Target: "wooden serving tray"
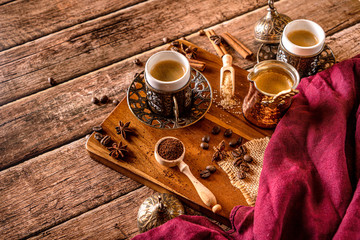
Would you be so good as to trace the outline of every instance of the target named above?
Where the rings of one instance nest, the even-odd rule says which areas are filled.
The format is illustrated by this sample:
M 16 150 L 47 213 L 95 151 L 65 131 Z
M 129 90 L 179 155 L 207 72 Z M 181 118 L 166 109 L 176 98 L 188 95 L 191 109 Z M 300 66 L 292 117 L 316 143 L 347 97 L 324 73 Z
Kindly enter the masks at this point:
M 195 209 L 216 220 L 229 225 L 229 216 L 233 207 L 237 205 L 247 205 L 245 199 L 240 190 L 232 186 L 225 172 L 218 166 L 216 172 L 206 179 L 201 179 L 199 174 L 207 165 L 214 164 L 211 160 L 213 152 L 213 146 L 217 146 L 224 138 L 223 133 L 226 128 L 231 128 L 234 133 L 231 139 L 239 136 L 247 140 L 263 137 L 271 134 L 272 132 L 256 128 L 245 120 L 239 110 L 225 111 L 213 104 L 205 117 L 193 125 L 180 129 L 156 129 L 142 123 L 130 111 L 125 98 L 104 121 L 101 126 L 106 134 L 110 136 L 112 140 L 117 142 L 121 141 L 128 146 L 129 152 L 125 161 L 117 160 L 109 156 L 109 151 L 96 140 L 93 133 L 86 143 L 86 147 L 91 157 L 119 172 L 159 192 L 171 192 Z M 162 166 L 155 160 L 153 151 L 156 141 L 165 136 L 174 136 L 183 141 L 186 147 L 186 152 L 184 160 L 189 166 L 194 176 L 212 192 L 224 210 L 215 215 L 201 200 L 191 182 L 177 167 L 169 168 Z M 222 63 L 220 58 L 198 47 L 198 59 L 206 62 L 206 68 L 203 73 L 210 83 L 214 91 L 219 93 L 219 80 Z M 236 89 L 237 97 L 242 100 L 247 92 L 248 88 L 248 83 L 246 79 L 247 71 L 234 66 L 236 73 Z M 121 136 L 116 134 L 115 128 L 120 120 L 124 122 L 131 122 L 130 127 L 135 130 L 135 135 L 130 135 L 125 141 Z M 200 149 L 201 138 L 208 133 L 211 137 L 209 150 Z M 221 126 L 222 130 L 219 135 L 211 135 L 211 129 L 216 125 Z M 195 46 L 185 40 L 185 44 Z M 227 144 L 230 139 L 225 139 Z M 227 145 L 227 149 L 231 148 Z

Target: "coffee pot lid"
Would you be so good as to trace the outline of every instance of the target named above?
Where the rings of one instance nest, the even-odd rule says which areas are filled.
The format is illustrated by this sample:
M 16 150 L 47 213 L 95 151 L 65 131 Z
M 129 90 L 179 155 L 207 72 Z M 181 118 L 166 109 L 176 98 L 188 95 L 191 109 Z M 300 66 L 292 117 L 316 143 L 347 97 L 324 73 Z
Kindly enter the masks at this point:
M 278 13 L 275 7 L 274 6 L 274 0 L 268 0 L 268 6 L 269 4 L 268 12 L 265 16 L 258 21 L 255 25 L 254 31 L 255 39 L 260 42 L 270 44 L 275 44 L 280 42 L 280 39 L 283 31 L 286 25 L 291 21 L 292 21 L 291 18 L 286 15 Z

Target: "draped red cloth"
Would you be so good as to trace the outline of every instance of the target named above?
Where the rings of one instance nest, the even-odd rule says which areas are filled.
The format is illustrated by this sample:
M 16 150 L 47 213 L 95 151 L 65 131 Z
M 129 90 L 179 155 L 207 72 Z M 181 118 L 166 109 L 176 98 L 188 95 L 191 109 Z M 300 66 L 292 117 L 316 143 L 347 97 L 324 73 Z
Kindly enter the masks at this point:
M 292 105 L 278 125 L 270 141 L 265 153 L 263 167 L 261 175 L 258 195 L 255 207 L 235 206 L 231 213 L 232 231 L 225 232 L 204 217 L 196 216 L 181 216 L 145 233 L 138 235 L 133 239 L 267 239 L 360 239 L 360 108 L 359 104 L 360 94 L 360 54 L 358 56 L 335 65 L 329 69 L 307 78 L 302 79 L 298 87 L 300 93 L 295 97 Z

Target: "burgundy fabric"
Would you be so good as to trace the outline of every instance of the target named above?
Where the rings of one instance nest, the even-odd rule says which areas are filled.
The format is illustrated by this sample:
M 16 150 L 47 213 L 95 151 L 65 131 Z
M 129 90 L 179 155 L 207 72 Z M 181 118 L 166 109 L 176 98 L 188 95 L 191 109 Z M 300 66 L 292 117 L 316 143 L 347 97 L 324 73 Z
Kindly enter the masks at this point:
M 260 179 L 259 192 L 255 207 L 249 207 L 237 206 L 232 210 L 230 218 L 233 227 L 231 231 L 225 232 L 205 218 L 196 216 L 180 216 L 157 228 L 135 237 L 134 239 L 277 239 L 360 239 L 360 117 L 359 99 L 360 95 L 360 55 L 354 58 L 335 65 L 331 68 L 314 76 L 302 79 L 298 88 L 300 93 L 294 98 L 294 102 L 277 127 L 270 141 L 265 154 L 263 168 Z

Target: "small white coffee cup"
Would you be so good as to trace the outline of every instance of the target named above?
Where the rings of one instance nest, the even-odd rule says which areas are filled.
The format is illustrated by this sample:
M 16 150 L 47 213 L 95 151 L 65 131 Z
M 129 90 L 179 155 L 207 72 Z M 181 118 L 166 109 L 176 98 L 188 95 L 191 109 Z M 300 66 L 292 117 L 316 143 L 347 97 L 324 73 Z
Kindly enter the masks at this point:
M 175 91 L 180 89 L 185 86 L 190 78 L 190 65 L 188 59 L 183 55 L 177 52 L 171 51 L 160 51 L 150 57 L 146 63 L 145 68 L 145 76 L 148 83 L 155 89 L 167 92 Z M 172 60 L 181 63 L 185 68 L 185 72 L 183 76 L 176 80 L 167 82 L 158 80 L 151 75 L 150 72 L 154 65 L 161 61 L 165 61 L 167 60 Z
M 325 41 L 325 33 L 321 26 L 314 22 L 309 20 L 303 19 L 300 19 L 289 22 L 286 26 L 283 31 L 281 39 L 282 44 L 286 50 L 293 54 L 300 56 L 310 56 L 315 55 L 320 53 L 323 48 Z M 306 30 L 310 32 L 315 35 L 318 40 L 318 43 L 312 46 L 307 47 L 296 45 L 288 39 L 288 34 L 291 32 L 297 30 Z

